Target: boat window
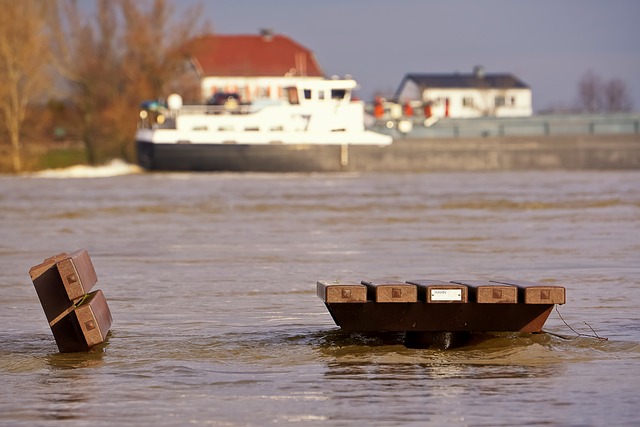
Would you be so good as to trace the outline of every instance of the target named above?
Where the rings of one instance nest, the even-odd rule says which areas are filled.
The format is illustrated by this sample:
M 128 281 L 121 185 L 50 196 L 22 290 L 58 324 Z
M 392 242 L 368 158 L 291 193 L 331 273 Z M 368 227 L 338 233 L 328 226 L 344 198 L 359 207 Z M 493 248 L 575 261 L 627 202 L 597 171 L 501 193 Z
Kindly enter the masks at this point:
M 299 104 L 298 93 L 296 88 L 294 87 L 288 87 L 287 89 L 286 87 L 287 98 L 290 104 Z
M 331 92 L 331 98 L 340 100 L 345 98 L 347 91 L 344 89 L 332 89 Z
M 311 95 L 312 93 L 310 89 L 304 89 L 304 98 L 307 99 L 311 99 Z

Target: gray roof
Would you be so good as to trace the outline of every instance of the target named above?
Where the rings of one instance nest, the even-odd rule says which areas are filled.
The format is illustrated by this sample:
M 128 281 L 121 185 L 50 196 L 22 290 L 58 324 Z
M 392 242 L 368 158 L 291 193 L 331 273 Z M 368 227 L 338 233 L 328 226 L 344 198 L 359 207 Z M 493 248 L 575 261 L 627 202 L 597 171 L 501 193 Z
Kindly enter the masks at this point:
M 460 74 L 461 73 L 447 74 L 426 74 L 412 73 L 405 75 L 402 86 L 406 80 L 412 80 L 419 86 L 425 88 L 497 88 L 501 89 L 514 88 L 529 88 L 526 84 L 510 74 L 485 74 L 481 76 L 476 73 Z

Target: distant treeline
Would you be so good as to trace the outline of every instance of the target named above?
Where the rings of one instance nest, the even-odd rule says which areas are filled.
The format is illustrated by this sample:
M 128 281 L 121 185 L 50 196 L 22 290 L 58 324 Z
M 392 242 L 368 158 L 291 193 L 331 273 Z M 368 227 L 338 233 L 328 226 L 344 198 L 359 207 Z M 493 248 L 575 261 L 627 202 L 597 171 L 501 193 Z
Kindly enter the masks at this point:
M 50 143 L 56 140 L 74 140 L 83 146 L 88 164 L 96 164 L 118 156 L 132 162 L 135 154 L 133 143 L 140 103 L 143 99 L 156 99 L 174 91 L 183 93 L 197 91 L 197 82 L 184 79 L 185 53 L 180 50 L 188 39 L 207 32 L 209 26 L 203 20 L 200 5 L 178 15 L 166 0 L 96 0 L 92 13 L 87 12 L 87 4 L 73 0 L 0 0 L 0 126 L 0 145 L 10 145 L 11 168 L 16 172 L 35 167 L 23 154 L 32 151 L 28 145 Z

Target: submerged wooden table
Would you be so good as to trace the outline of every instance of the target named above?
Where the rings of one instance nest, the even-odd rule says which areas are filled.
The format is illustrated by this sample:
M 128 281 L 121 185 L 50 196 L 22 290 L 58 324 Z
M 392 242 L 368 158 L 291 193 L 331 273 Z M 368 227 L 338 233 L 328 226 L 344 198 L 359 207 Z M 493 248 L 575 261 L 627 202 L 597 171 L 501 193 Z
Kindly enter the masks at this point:
M 555 304 L 565 304 L 566 292 L 564 287 L 517 280 L 455 280 L 448 282 L 438 280 L 421 279 L 404 282 L 367 280 L 359 282 L 317 282 L 317 295 L 325 304 L 336 324 L 345 331 L 358 332 L 406 332 L 405 344 L 412 347 L 424 347 L 444 341 L 445 347 L 452 347 L 445 342 L 462 342 L 474 332 L 501 332 L 505 331 L 540 332 Z

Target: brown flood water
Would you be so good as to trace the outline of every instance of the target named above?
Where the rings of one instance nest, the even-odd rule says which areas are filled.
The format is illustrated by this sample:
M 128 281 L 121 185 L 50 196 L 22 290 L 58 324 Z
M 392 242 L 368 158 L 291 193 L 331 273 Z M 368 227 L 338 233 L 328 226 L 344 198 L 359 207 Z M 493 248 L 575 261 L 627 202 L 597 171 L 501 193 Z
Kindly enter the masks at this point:
M 505 172 L 483 173 L 299 175 L 227 174 L 136 174 L 97 178 L 0 177 L 0 426 L 151 425 L 155 426 L 330 425 L 637 425 L 640 400 L 640 172 Z M 315 293 L 315 281 L 384 277 L 402 280 L 421 278 L 452 279 L 516 278 L 566 286 L 568 303 L 552 313 L 542 334 L 486 334 L 469 345 L 455 350 L 406 349 L 399 335 L 352 335 L 340 332 Z M 107 343 L 87 354 L 59 354 L 28 275 L 28 269 L 54 253 L 88 248 L 115 320 Z

